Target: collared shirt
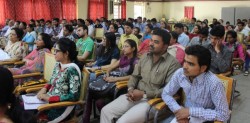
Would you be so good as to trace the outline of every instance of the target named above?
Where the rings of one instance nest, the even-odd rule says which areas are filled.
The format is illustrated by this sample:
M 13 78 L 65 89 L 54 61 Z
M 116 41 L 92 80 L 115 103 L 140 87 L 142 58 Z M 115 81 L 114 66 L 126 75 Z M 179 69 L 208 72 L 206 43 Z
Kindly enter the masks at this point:
M 60 37 L 63 38 L 67 38 L 74 42 L 75 42 L 75 39 L 73 35 L 71 34 L 65 37 L 65 36 Z
M 139 28 L 140 30 L 140 32 L 144 33 L 145 31 L 145 24 L 141 23 L 136 23 L 134 26 Z
M 188 23 L 188 28 L 189 30 L 187 31 L 192 32 L 195 25 L 195 24 L 190 23 L 189 25 Z
M 222 45 L 221 48 L 221 50 L 218 54 L 215 50 L 214 48 L 211 44 L 207 47 L 211 53 L 211 62 L 210 71 L 216 74 L 224 73 L 228 71 L 229 70 L 230 70 L 232 59 L 232 53 L 226 46 Z
M 0 36 L 2 36 L 6 33 L 9 28 L 8 24 L 7 26 L 6 24 L 2 29 L 1 35 Z
M 54 31 L 51 26 L 50 28 L 46 27 L 45 27 L 44 32 L 45 33 L 51 36 L 52 36 L 54 35 Z
M 129 80 L 128 85 L 129 88 L 136 88 L 140 90 L 145 91 L 148 99 L 154 98 L 157 97 L 161 97 L 161 94 L 163 90 L 163 88 L 169 81 L 174 72 L 179 68 L 180 68 L 180 65 L 176 59 L 171 55 L 167 52 L 161 56 L 158 62 L 154 63 L 153 62 L 153 58 L 152 54 L 146 54 L 140 59 L 138 63 L 135 67 L 134 71 Z
M 186 47 L 188 45 L 189 41 L 189 38 L 184 32 L 178 36 L 178 43 L 182 45 L 184 47 Z
M 124 42 L 128 39 L 131 39 L 135 41 L 137 45 L 138 48 L 139 43 L 139 39 L 133 34 L 128 35 L 124 34 L 122 34 L 120 38 L 119 45 L 118 43 L 118 47 L 121 51 L 123 44 L 124 46 Z
M 226 121 L 229 117 L 229 109 L 226 96 L 224 87 L 222 83 L 216 76 L 216 75 L 209 71 L 201 74 L 195 78 L 194 78 L 193 82 L 190 82 L 189 78 L 184 75 L 184 71 L 183 68 L 179 68 L 174 74 L 170 81 L 164 89 L 162 95 L 162 97 L 164 101 L 168 106 L 172 112 L 176 112 L 177 110 L 181 109 L 181 107 L 176 101 L 173 97 L 174 94 L 181 88 L 182 88 L 185 94 L 186 98 L 185 103 L 185 107 L 189 108 L 189 112 L 190 116 L 202 119 L 208 121 L 218 120 L 221 121 Z
M 208 37 L 206 41 L 200 41 L 200 38 L 199 37 L 196 37 L 192 38 L 193 39 L 189 42 L 188 46 L 196 45 L 200 45 L 205 47 L 209 47 L 207 46 L 212 42 L 208 39 Z
M 88 28 L 88 34 L 89 36 L 93 36 L 94 35 L 94 31 L 95 29 L 93 25 L 89 25 Z

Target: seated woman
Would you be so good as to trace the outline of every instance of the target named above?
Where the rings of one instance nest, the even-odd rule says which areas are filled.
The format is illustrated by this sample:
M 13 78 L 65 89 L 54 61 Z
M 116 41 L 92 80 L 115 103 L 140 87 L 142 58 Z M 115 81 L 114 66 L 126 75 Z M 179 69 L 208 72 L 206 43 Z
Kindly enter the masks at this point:
M 107 82 L 112 83 L 114 83 L 118 81 L 128 80 L 134 69 L 135 63 L 136 65 L 138 61 L 137 54 L 137 46 L 136 42 L 130 39 L 127 39 L 124 44 L 122 50 L 123 50 L 123 54 L 120 59 L 116 62 L 107 70 L 107 73 L 104 78 L 104 76 L 98 77 L 99 79 L 103 79 Z M 88 123 L 90 122 L 90 118 L 92 106 L 92 100 L 93 98 L 97 98 L 99 97 L 94 97 L 94 95 L 90 94 L 88 94 L 83 121 L 84 123 Z M 102 98 L 106 98 L 104 103 L 104 99 L 99 99 L 98 102 L 99 102 L 98 105 L 99 111 L 104 106 L 105 102 L 109 102 L 112 98 L 112 96 L 110 100 L 109 98 L 111 97 L 107 96 L 111 94 L 108 94 Z M 109 76 L 111 71 L 113 70 L 116 69 L 120 72 L 120 76 L 119 77 L 115 77 Z
M 235 31 L 231 30 L 227 32 L 226 35 L 225 41 L 224 45 L 228 47 L 233 53 L 233 62 L 232 60 L 233 65 L 237 64 L 241 64 L 244 63 L 245 59 L 244 49 L 243 48 L 242 44 L 238 43 L 237 40 L 237 33 Z
M 13 123 L 11 119 L 12 119 L 10 112 L 13 108 L 15 100 L 15 96 L 12 93 L 14 89 L 13 78 L 11 72 L 7 69 L 3 67 L 0 66 L 0 80 L 4 80 L 5 81 L 1 81 L 0 92 L 0 123 Z M 10 107 L 12 108 L 9 108 Z
M 10 40 L 3 51 L 0 48 L 0 61 L 15 61 L 23 59 L 27 54 L 27 49 L 24 44 L 21 40 L 23 36 L 23 31 L 17 28 L 13 28 L 13 30 L 12 28 L 9 36 L 9 40 Z
M 28 44 L 29 48 L 29 52 L 32 52 L 33 50 L 34 43 L 37 37 L 37 35 L 35 31 L 34 30 L 34 26 L 32 24 L 28 24 L 27 27 L 27 32 L 25 36 L 23 37 L 22 41 Z
M 55 58 L 57 62 L 54 68 L 52 76 L 49 82 L 38 92 L 37 97 L 42 100 L 52 103 L 63 101 L 76 101 L 78 100 L 80 95 L 81 79 L 81 70 L 78 68 L 82 68 L 82 66 L 78 64 L 79 65 L 74 64 L 77 62 L 77 55 L 76 46 L 74 42 L 73 42 L 69 39 L 65 38 L 61 38 L 56 44 L 55 51 Z M 53 109 L 49 110 L 45 112 L 42 118 L 48 119 L 49 121 L 53 120 L 59 116 L 64 112 L 66 108 L 62 107 L 63 108 Z
M 193 29 L 191 33 L 188 35 L 190 40 L 192 40 L 192 38 L 198 36 L 201 30 L 201 26 L 200 26 L 196 24 Z
M 103 38 L 102 41 L 100 48 L 99 53 L 97 53 L 97 58 L 95 62 L 86 64 L 86 66 L 91 67 L 93 67 L 89 70 L 94 71 L 98 69 L 106 69 L 110 67 L 112 65 L 119 60 L 120 54 L 120 52 L 116 44 L 116 38 L 115 33 L 110 32 L 106 32 L 108 33 L 105 33 Z

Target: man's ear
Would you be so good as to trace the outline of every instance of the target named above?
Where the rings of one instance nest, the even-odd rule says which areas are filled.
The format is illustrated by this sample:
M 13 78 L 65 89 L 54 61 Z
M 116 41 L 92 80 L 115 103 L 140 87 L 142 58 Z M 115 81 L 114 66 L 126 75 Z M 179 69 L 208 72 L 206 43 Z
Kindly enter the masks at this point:
M 201 68 L 201 72 L 205 72 L 207 68 L 207 66 L 206 65 L 202 65 Z

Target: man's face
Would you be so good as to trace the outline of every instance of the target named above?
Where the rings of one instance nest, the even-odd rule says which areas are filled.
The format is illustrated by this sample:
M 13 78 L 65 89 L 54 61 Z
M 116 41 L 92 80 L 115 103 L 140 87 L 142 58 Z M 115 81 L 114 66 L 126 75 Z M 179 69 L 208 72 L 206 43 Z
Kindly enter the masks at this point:
M 164 43 L 162 39 L 163 38 L 157 35 L 152 35 L 152 39 L 151 39 L 149 44 L 150 48 L 149 46 L 149 52 L 150 52 L 154 54 L 161 54 L 166 51 L 163 49 L 167 49 L 168 46 L 165 44 Z
M 77 29 L 77 33 L 78 37 L 80 37 L 81 38 L 85 36 L 85 32 L 82 27 L 80 27 Z
M 142 22 L 142 19 L 141 18 L 137 18 L 137 22 L 140 23 Z
M 177 34 L 181 34 L 183 32 L 182 29 L 183 28 L 175 27 L 175 31 Z
M 220 45 L 221 45 L 222 41 L 223 40 L 219 37 L 210 35 L 212 36 L 210 36 L 211 45 L 215 47 L 217 44 Z
M 147 34 L 151 33 L 151 29 L 147 26 L 145 26 L 145 31 Z
M 243 28 L 244 28 L 242 24 L 238 24 L 237 26 L 238 26 L 239 31 L 243 30 Z
M 125 25 L 124 28 L 125 26 L 125 33 L 126 35 L 130 35 L 132 33 L 133 29 L 129 26 Z
M 137 28 L 134 28 L 133 30 L 133 34 L 136 35 L 140 34 L 139 33 L 139 32 Z
M 49 29 L 51 27 L 51 23 L 47 22 L 46 25 Z
M 58 25 L 58 23 L 55 19 L 54 21 L 53 19 L 52 24 L 54 26 Z
M 66 20 L 62 20 L 61 24 L 63 25 L 63 26 L 67 24 L 67 21 Z
M 204 72 L 205 72 L 205 71 L 207 67 L 205 66 L 200 66 L 198 63 L 198 58 L 196 56 L 190 55 L 185 54 L 185 56 L 184 61 L 185 59 L 183 66 L 184 74 L 185 76 L 193 78 L 199 75 Z
M 63 28 L 63 34 L 64 36 L 68 36 L 69 35 L 69 31 L 64 27 Z
M 195 24 L 195 20 L 193 18 L 191 21 L 192 24 Z
M 202 41 L 206 41 L 207 40 L 207 36 L 203 35 L 204 34 L 199 34 L 199 40 Z

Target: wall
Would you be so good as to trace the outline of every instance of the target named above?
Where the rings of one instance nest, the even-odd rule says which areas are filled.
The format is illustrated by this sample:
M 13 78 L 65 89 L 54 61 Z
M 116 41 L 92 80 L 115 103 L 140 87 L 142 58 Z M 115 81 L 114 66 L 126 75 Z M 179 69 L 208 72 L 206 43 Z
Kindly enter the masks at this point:
M 77 0 L 77 18 L 87 19 L 85 18 L 87 18 L 88 6 L 88 0 Z
M 165 2 L 164 5 L 163 12 L 166 16 L 166 18 L 175 18 L 176 20 L 180 20 L 184 18 L 184 6 L 194 6 L 194 16 L 198 19 L 202 20 L 206 18 L 210 21 L 213 19 L 211 18 L 221 18 L 221 11 L 222 7 L 250 7 L 250 1 L 194 1 L 189 1 L 187 2 Z

